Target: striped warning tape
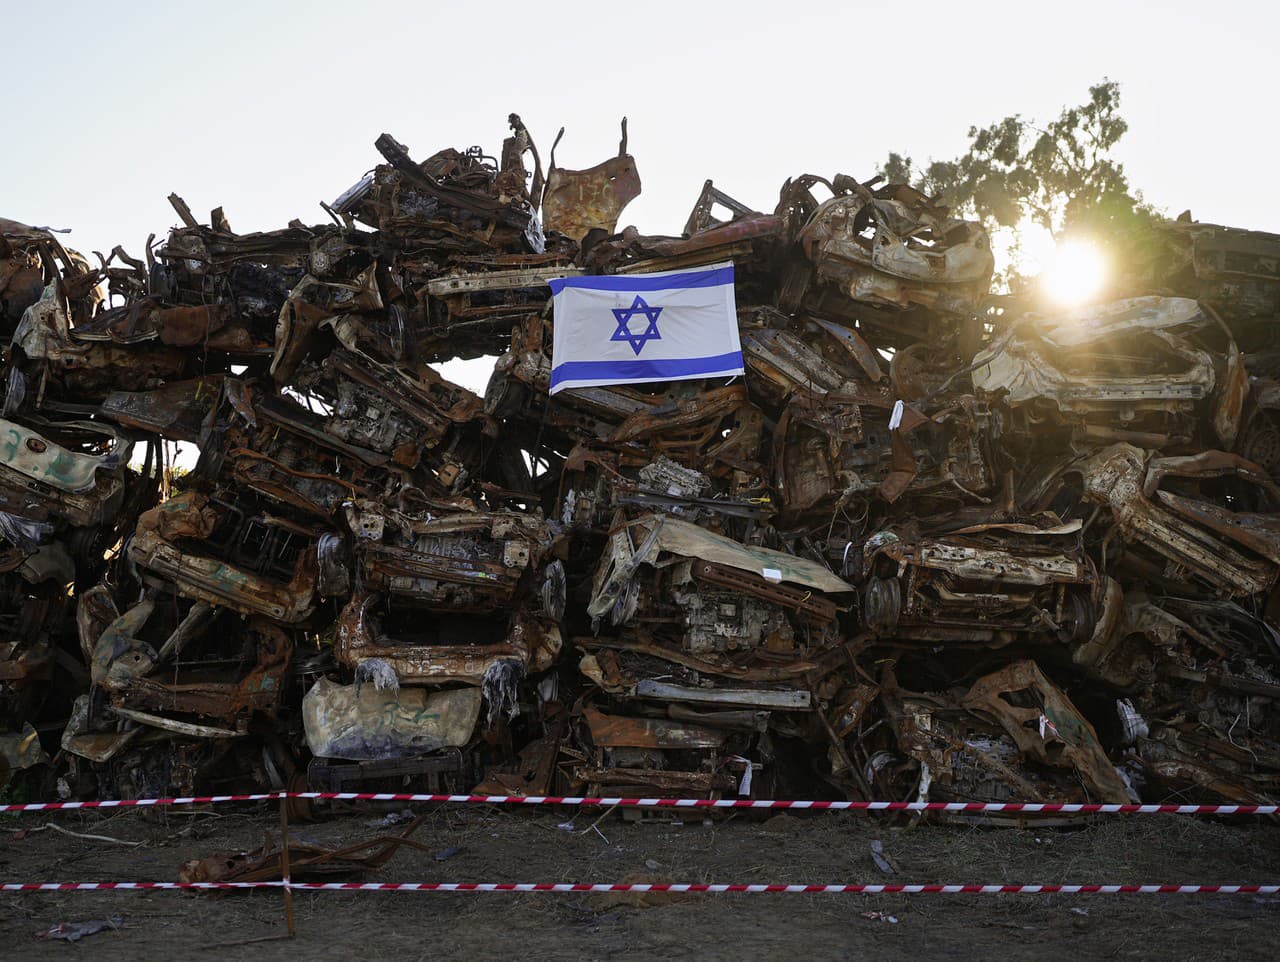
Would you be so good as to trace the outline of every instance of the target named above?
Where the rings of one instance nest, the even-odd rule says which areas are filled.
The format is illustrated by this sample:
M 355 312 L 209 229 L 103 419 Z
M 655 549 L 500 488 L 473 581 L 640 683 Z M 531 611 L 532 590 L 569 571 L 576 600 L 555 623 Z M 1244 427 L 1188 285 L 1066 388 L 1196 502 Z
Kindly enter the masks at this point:
M 282 792 L 272 793 L 136 799 L 25 803 L 0 805 L 0 812 L 43 811 L 127 807 L 145 807 L 273 800 L 288 797 L 292 793 Z
M 798 884 L 636 883 L 373 883 L 351 882 L 319 883 L 274 881 L 240 882 L 116 882 L 0 883 L 0 891 L 20 892 L 148 890 L 216 890 L 268 888 L 317 891 L 416 891 L 420 892 L 517 893 L 645 893 L 852 894 L 1280 894 L 1280 884 L 912 884 L 906 883 Z
M 822 810 L 977 813 L 1129 814 L 1242 814 L 1269 815 L 1280 814 L 1280 805 L 1210 804 L 1203 805 L 1187 804 L 1020 803 L 983 803 L 783 800 L 592 797 L 370 793 L 289 792 L 288 797 L 327 800 L 407 801 L 426 802 L 658 808 Z
M 400 793 L 306 792 L 287 791 L 257 794 L 219 795 L 144 799 L 0 804 L 0 812 L 41 811 L 125 807 L 141 807 L 277 800 L 284 798 L 319 800 L 339 800 L 606 807 L 842 811 L 1062 814 L 1176 814 L 1199 815 L 1280 815 L 1280 805 L 1228 804 L 1114 804 L 1092 803 L 991 803 L 707 799 L 424 794 Z

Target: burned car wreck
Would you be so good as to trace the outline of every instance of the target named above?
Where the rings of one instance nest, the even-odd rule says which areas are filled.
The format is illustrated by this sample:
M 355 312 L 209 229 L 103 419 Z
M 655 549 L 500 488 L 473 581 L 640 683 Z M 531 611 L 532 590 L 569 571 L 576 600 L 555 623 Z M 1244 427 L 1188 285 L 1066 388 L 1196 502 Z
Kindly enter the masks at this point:
M 386 133 L 376 140 L 372 171 L 323 207 L 328 219 L 240 235 L 220 207 L 203 220 L 172 194 L 178 225 L 134 258 L 122 246 L 92 262 L 47 229 L 0 218 L 0 316 L 5 344 L 0 420 L 0 776 L 41 797 L 103 798 L 302 788 L 967 801 L 1280 801 L 1280 357 L 1276 343 L 1280 237 L 1187 222 L 1154 226 L 1153 255 L 1109 301 L 1064 311 L 1006 298 L 992 310 L 993 253 L 984 229 L 907 185 L 803 174 L 783 183 L 775 208 L 756 210 L 706 181 L 680 236 L 643 235 L 622 218 L 642 183 L 624 119 L 617 154 L 578 170 L 543 161 L 531 133 L 514 113 L 499 150 L 445 148 L 425 158 Z M 730 264 L 742 375 L 552 387 L 557 307 L 550 286 L 569 278 L 637 279 Z M 449 362 L 483 359 L 488 383 L 455 384 Z

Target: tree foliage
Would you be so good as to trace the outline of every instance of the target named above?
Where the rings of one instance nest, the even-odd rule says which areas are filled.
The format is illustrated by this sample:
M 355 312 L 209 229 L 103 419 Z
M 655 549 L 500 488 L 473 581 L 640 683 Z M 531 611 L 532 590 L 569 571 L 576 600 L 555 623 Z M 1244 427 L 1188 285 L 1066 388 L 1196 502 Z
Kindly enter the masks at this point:
M 982 220 L 988 229 L 1017 227 L 1026 220 L 1046 228 L 1057 238 L 1066 233 L 1107 234 L 1147 218 L 1152 212 L 1129 182 L 1122 165 L 1110 155 L 1129 127 L 1120 114 L 1120 84 L 1107 78 L 1089 89 L 1089 99 L 1079 106 L 1064 108 L 1058 118 L 1043 126 L 1015 114 L 986 127 L 970 127 L 968 152 L 954 160 L 932 160 L 918 167 L 910 157 L 891 152 L 879 172 L 892 182 L 910 183 L 962 214 Z

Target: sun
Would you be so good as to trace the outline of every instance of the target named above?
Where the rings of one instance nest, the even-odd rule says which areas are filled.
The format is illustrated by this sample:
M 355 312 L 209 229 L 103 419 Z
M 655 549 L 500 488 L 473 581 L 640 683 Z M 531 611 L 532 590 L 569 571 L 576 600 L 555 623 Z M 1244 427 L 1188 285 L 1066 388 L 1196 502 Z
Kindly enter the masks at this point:
M 1068 240 L 1058 245 L 1048 259 L 1048 265 L 1039 277 L 1040 290 L 1047 299 L 1058 306 L 1076 306 L 1087 302 L 1097 297 L 1108 279 L 1108 263 L 1102 252 L 1092 243 L 1081 240 Z

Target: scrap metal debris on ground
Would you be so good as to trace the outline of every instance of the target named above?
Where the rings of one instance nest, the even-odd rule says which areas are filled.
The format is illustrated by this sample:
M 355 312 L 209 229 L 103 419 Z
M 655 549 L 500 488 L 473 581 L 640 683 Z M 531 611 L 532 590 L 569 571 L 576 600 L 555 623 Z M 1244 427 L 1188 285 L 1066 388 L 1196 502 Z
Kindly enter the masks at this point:
M 121 928 L 124 923 L 123 917 L 118 915 L 105 919 L 100 919 L 81 922 L 61 922 L 47 930 L 37 932 L 35 937 L 39 940 L 59 940 L 71 943 L 76 942 L 85 937 L 105 931 L 112 931 Z
M 263 845 L 252 852 L 218 853 L 202 859 L 185 861 L 180 868 L 177 880 L 182 883 L 249 882 L 281 878 L 286 853 L 290 877 L 300 881 L 326 881 L 355 878 L 384 866 L 403 845 L 430 853 L 431 848 L 408 837 L 421 825 L 423 819 L 419 816 L 399 836 L 382 836 L 338 849 L 334 849 L 289 837 L 287 854 L 282 848 L 279 835 L 268 833 Z
M 0 437 L 0 779 L 20 777 L 33 797 L 122 798 L 295 788 L 972 801 L 1275 801 L 1280 800 L 1280 594 L 1280 237 L 1183 221 L 1159 224 L 1116 300 L 1059 312 L 991 293 L 993 258 L 985 231 L 906 185 L 806 175 L 786 181 L 772 211 L 753 211 L 707 181 L 681 236 L 650 236 L 617 224 L 642 184 L 624 125 L 617 155 L 582 171 L 544 164 L 517 115 L 499 153 L 445 148 L 422 161 L 388 134 L 375 141 L 383 162 L 326 206 L 327 223 L 240 234 L 220 207 L 203 222 L 174 194 L 179 223 L 163 242 L 84 257 L 50 230 L 0 219 L 0 322 L 5 340 Z M 732 261 L 745 377 L 551 390 L 552 278 L 690 269 Z M 442 361 L 492 358 L 484 397 L 441 376 Z M 200 453 L 190 473 L 171 471 L 175 443 Z

